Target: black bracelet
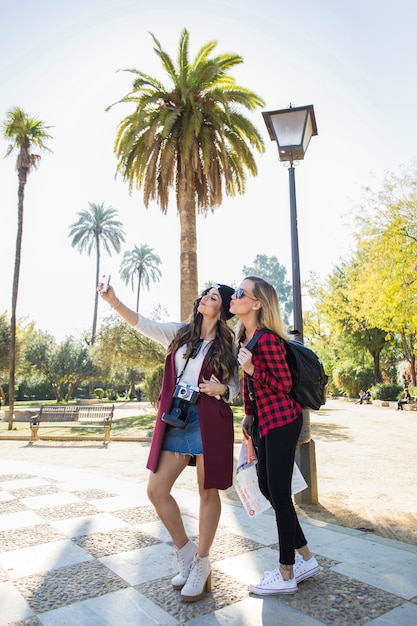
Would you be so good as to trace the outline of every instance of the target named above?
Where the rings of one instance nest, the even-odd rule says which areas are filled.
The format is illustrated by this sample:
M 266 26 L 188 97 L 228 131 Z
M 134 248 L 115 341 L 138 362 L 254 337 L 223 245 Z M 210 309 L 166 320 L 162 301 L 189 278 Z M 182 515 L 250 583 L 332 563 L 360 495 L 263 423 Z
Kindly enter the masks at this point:
M 229 388 L 226 384 L 226 390 L 225 392 L 221 397 L 226 401 L 230 400 L 229 399 L 230 391 L 229 392 Z

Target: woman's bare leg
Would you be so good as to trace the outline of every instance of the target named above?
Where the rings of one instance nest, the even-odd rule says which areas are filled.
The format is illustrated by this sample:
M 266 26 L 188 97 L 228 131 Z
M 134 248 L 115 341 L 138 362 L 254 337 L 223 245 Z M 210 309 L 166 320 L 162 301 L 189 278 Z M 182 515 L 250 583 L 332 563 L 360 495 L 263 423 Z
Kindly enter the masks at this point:
M 199 524 L 199 556 L 202 557 L 208 556 L 211 546 L 213 542 L 220 518 L 221 510 L 221 503 L 218 491 L 217 489 L 204 489 L 204 461 L 203 456 L 197 456 L 197 471 L 200 499 Z
M 305 559 L 303 560 L 308 560 L 313 556 L 307 544 L 306 546 L 297 549 L 297 552 Z
M 160 457 L 158 468 L 156 473 L 151 472 L 149 477 L 147 491 L 148 496 L 161 520 L 167 529 L 176 547 L 181 548 L 187 543 L 188 539 L 184 526 L 180 510 L 176 501 L 171 494 L 171 490 L 177 478 L 188 464 L 189 460 L 188 456 L 166 451 L 162 451 Z

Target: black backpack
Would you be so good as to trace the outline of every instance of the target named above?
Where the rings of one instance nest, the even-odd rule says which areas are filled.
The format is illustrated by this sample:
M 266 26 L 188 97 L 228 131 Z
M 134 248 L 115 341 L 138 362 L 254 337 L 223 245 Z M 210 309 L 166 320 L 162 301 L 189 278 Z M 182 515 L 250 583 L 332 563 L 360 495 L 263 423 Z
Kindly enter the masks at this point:
M 316 353 L 300 342 L 295 340 L 284 341 L 286 349 L 286 357 L 289 368 L 291 372 L 292 382 L 291 395 L 301 404 L 303 408 L 309 408 L 313 410 L 318 410 L 326 401 L 328 381 L 328 377 L 325 373 L 323 365 Z M 265 332 L 273 332 L 266 329 L 261 329 L 252 338 L 245 347 L 251 352 L 258 340 Z

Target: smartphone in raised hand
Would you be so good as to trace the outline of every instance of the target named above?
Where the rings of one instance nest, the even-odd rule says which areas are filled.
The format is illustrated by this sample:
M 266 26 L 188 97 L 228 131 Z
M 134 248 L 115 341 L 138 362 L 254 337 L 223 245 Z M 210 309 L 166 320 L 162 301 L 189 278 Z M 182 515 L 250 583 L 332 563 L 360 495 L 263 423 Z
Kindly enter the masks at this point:
M 101 277 L 100 284 L 101 285 L 102 285 L 100 290 L 103 292 L 107 292 L 108 288 L 110 283 L 111 275 L 104 275 Z

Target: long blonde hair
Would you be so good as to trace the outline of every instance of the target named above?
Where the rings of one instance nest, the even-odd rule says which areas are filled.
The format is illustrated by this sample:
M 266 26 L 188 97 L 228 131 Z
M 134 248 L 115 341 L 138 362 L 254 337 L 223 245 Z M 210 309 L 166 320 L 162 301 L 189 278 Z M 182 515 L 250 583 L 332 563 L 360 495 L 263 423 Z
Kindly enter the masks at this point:
M 253 282 L 253 294 L 262 305 L 257 311 L 257 325 L 272 331 L 278 335 L 284 340 L 288 340 L 288 334 L 281 315 L 280 307 L 277 292 L 273 285 L 261 278 L 256 276 L 246 276 L 244 280 L 249 280 Z M 237 333 L 239 341 L 245 336 L 245 328 L 241 323 Z

